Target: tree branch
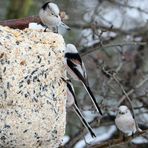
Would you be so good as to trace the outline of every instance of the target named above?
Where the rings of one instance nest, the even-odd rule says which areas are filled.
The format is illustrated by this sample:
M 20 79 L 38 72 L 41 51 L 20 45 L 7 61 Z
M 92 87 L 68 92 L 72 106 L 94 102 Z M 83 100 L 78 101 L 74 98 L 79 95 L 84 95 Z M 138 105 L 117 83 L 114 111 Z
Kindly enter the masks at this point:
M 39 17 L 40 16 L 28 16 L 30 17 L 26 17 L 21 19 L 16 19 L 6 20 L 0 21 L 0 25 L 5 26 L 7 26 L 14 29 L 24 29 L 28 27 L 29 23 L 33 22 L 40 23 L 41 23 L 41 21 Z
M 42 24 L 41 20 L 40 20 L 39 16 L 28 16 L 28 17 L 17 19 L 4 20 L 0 21 L 0 25 L 5 26 L 7 26 L 14 29 L 23 29 L 28 28 L 29 23 L 34 22 L 34 23 L 38 23 Z M 65 12 L 63 11 L 61 11 L 60 14 L 61 19 L 64 20 L 66 16 Z
M 135 86 L 136 87 L 127 92 L 127 94 L 128 96 L 132 94 L 132 92 L 133 94 L 135 90 L 139 88 L 143 85 L 144 85 L 144 82 L 145 84 L 148 80 L 148 76 L 147 75 L 145 79 Z M 125 97 L 127 96 L 123 95 L 120 100 L 118 106 L 120 106 L 122 102 L 127 98 Z
M 105 73 L 112 78 L 113 78 L 114 81 L 118 84 L 122 91 L 125 96 L 125 97 L 128 101 L 131 107 L 132 112 L 133 116 L 133 117 L 135 120 L 136 125 L 137 129 L 138 132 L 138 126 L 137 122 L 135 118 L 135 115 L 132 103 L 131 99 L 127 93 L 126 92 L 123 86 L 119 81 L 117 77 L 116 78 L 115 73 L 113 74 L 112 75 L 109 71 L 105 70 L 104 66 L 103 69 L 102 69 L 104 73 Z
M 136 134 L 133 136 L 127 137 L 124 141 L 123 138 L 116 139 L 110 140 L 107 142 L 101 144 L 97 144 L 90 147 L 91 148 L 101 148 L 112 147 L 116 145 L 117 145 L 121 144 L 119 145 L 130 142 L 132 139 L 138 136 L 142 136 L 148 133 L 148 129 L 146 130 L 145 130 Z
M 121 46 L 119 47 L 124 46 L 133 45 L 137 46 L 135 45 L 146 45 L 146 42 L 136 42 L 132 41 L 134 42 L 130 41 L 132 42 L 126 42 L 114 44 L 102 45 L 98 43 L 94 44 L 92 48 L 92 46 L 90 47 L 84 48 L 81 50 L 80 51 L 81 56 L 85 56 L 85 55 L 95 51 L 98 50 L 102 50 L 106 48 L 111 48 L 117 46 Z

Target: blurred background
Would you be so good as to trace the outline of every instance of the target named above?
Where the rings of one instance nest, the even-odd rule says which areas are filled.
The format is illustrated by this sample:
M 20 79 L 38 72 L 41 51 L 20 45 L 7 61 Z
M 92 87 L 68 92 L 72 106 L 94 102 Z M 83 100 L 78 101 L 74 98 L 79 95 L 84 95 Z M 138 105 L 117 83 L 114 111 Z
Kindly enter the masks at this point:
M 66 43 L 74 43 L 77 47 L 85 64 L 87 71 L 90 85 L 99 105 L 103 111 L 103 117 L 101 117 L 97 114 L 89 97 L 82 85 L 78 82 L 73 82 L 75 87 L 76 94 L 80 109 L 86 119 L 90 124 L 97 136 L 98 137 L 93 140 L 72 109 L 67 109 L 67 124 L 66 133 L 63 142 L 64 147 L 70 148 L 97 147 L 101 147 L 103 143 L 109 143 L 110 140 L 120 138 L 120 133 L 116 128 L 114 121 L 118 107 L 123 104 L 127 105 L 131 109 L 126 97 L 125 97 L 127 93 L 130 98 L 134 109 L 135 116 L 140 128 L 144 130 L 148 129 L 148 0 L 53 0 L 51 1 L 57 3 L 61 11 L 65 11 L 69 18 L 64 22 L 72 28 L 71 32 L 61 31 Z M 43 0 L 0 0 L 0 20 L 21 18 L 32 15 L 38 15 L 39 8 L 47 1 Z M 112 147 L 119 148 L 125 147 L 134 148 L 142 147 L 147 148 L 148 146 L 148 135 L 147 133 L 142 136 L 136 138 L 129 142 L 124 142 L 121 144 L 112 144 Z

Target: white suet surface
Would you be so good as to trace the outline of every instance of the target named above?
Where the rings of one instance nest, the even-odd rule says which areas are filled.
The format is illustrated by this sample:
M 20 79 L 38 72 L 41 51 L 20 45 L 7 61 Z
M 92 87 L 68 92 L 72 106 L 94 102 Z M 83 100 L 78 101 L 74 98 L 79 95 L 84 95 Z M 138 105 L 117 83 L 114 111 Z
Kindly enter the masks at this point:
M 51 32 L 46 32 L 29 29 L 22 30 L 16 29 L 16 30 L 5 27 L 0 26 L 0 99 L 1 97 L 0 106 L 0 147 L 31 148 L 38 148 L 36 147 L 45 148 L 50 147 L 54 148 L 58 147 L 61 141 L 64 136 L 65 131 L 66 119 L 65 121 L 66 113 L 65 109 L 66 103 L 66 92 L 67 88 L 65 83 L 61 79 L 62 76 L 65 76 L 64 59 L 64 54 L 65 44 L 62 36 Z
M 27 28 L 31 29 L 40 30 L 44 30 L 45 29 L 41 24 L 33 23 L 29 23 L 29 27 Z

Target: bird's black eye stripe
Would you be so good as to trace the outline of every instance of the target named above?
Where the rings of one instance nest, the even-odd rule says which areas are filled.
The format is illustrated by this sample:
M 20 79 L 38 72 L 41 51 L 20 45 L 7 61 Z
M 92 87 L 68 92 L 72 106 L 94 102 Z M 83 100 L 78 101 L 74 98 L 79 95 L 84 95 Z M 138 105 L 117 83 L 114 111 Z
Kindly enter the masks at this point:
M 84 78 L 77 68 L 74 68 L 78 65 L 76 65 L 72 62 L 70 61 L 72 60 L 67 59 L 67 64 L 72 71 L 77 75 L 77 77 L 85 83 L 85 79 Z
M 42 6 L 43 10 L 46 10 L 47 7 L 50 7 L 48 6 L 49 2 L 47 2 Z
M 67 82 L 67 86 L 69 90 L 72 94 L 74 98 L 74 101 L 78 108 L 78 104 L 77 101 L 75 97 L 75 92 L 73 90 L 72 86 L 68 83 Z
M 73 97 L 75 97 L 75 95 L 71 86 L 68 82 L 67 85 L 67 86 L 70 92 L 72 93 Z
M 82 64 L 82 61 L 80 55 L 77 53 L 65 53 L 65 57 L 69 59 L 75 59 L 81 62 Z
M 68 59 L 67 60 L 67 65 L 72 69 L 76 66 L 78 66 L 72 62 Z

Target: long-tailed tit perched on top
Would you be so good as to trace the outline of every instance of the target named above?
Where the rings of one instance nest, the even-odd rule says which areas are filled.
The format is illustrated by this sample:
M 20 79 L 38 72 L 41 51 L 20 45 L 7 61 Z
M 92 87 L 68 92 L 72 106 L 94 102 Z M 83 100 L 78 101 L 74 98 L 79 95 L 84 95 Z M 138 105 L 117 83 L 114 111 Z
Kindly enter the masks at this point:
M 101 109 L 100 108 L 97 103 L 95 98 L 91 90 L 90 89 L 87 76 L 85 67 L 83 62 L 76 48 L 73 44 L 67 44 L 65 52 L 65 61 L 67 66 L 67 70 L 69 74 L 72 78 L 76 80 L 81 81 L 89 95 L 96 108 L 97 111 L 102 115 Z
M 69 27 L 61 21 L 61 18 L 59 14 L 60 12 L 59 8 L 56 4 L 51 2 L 48 2 L 44 4 L 41 8 L 39 12 L 39 16 L 42 22 L 46 27 L 45 31 L 48 28 L 55 32 L 58 32 L 58 28 L 59 26 L 63 26 L 65 29 L 70 30 L 70 27 Z
M 68 108 L 72 106 L 73 106 L 73 108 L 75 112 L 76 113 L 83 124 L 87 129 L 91 135 L 92 137 L 96 137 L 96 136 L 92 129 L 83 116 L 80 111 L 78 107 L 77 101 L 76 100 L 74 88 L 70 80 L 65 80 L 63 77 L 62 80 L 67 83 L 67 98 L 66 107 Z
M 115 119 L 115 123 L 118 129 L 125 134 L 127 134 L 129 136 L 135 133 L 136 131 L 136 124 L 134 119 L 130 111 L 127 106 L 122 105 L 122 106 L 119 107 L 116 118 Z

